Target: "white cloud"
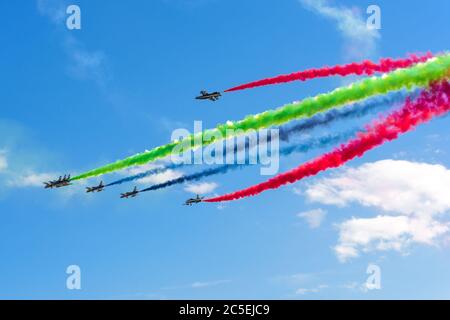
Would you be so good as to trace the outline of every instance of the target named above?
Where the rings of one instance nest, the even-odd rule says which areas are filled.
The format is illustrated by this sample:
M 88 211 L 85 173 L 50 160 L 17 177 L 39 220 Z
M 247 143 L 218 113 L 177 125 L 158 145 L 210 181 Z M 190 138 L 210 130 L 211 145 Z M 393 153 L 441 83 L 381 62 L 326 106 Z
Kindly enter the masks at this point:
M 0 172 L 6 170 L 8 168 L 8 164 L 6 156 L 0 153 Z
M 356 169 L 352 168 L 345 169 L 333 177 L 320 180 L 307 188 L 306 195 L 311 200 L 326 204 L 331 204 L 343 206 L 355 201 L 365 206 L 373 206 L 387 211 L 410 215 L 415 213 L 428 214 L 442 213 L 450 210 L 450 170 L 441 165 L 395 160 L 383 160 L 372 163 L 365 164 Z
M 311 229 L 312 228 L 318 228 L 321 224 L 325 218 L 326 214 L 325 210 L 318 208 L 320 209 L 315 209 L 303 212 L 297 214 L 297 216 L 305 220 Z
M 171 286 L 167 286 L 162 288 L 162 290 L 172 290 L 190 288 L 197 289 L 210 287 L 224 284 L 229 283 L 232 281 L 230 280 L 213 280 L 211 281 L 198 281 L 188 284 Z
M 48 181 L 53 179 L 55 178 L 55 174 L 45 173 L 36 173 L 32 172 L 22 175 L 18 175 L 8 180 L 7 184 L 12 187 L 42 187 L 44 181 Z
M 353 291 L 358 291 L 364 293 L 370 292 L 368 291 L 374 288 L 369 287 L 372 285 L 370 283 L 366 282 L 360 283 L 356 281 L 352 281 L 343 284 L 338 287 L 341 288 Z
M 361 284 L 360 283 L 356 281 L 351 281 L 353 282 L 348 282 L 340 286 L 341 287 L 347 289 L 353 290 L 361 287 L 363 285 Z
M 152 163 L 148 163 L 140 166 L 137 166 L 124 169 L 120 171 L 119 170 L 119 174 L 127 176 L 132 176 L 146 172 L 152 170 L 163 167 L 163 165 L 159 164 Z
M 106 62 L 106 55 L 102 52 L 98 50 L 94 51 L 90 51 L 85 48 L 84 44 L 77 40 L 71 36 L 66 36 L 63 41 L 64 48 L 70 60 L 68 67 L 69 74 L 74 77 L 82 80 L 87 79 L 92 80 L 101 87 L 105 86 L 106 82 L 109 77 Z
M 224 210 L 226 207 L 224 204 L 220 203 L 217 205 L 217 209 L 220 210 Z
M 70 60 L 68 64 L 68 71 L 70 75 L 76 78 L 93 80 L 99 87 L 104 87 L 109 76 L 106 64 L 106 57 L 104 53 L 98 50 L 94 51 L 87 50 L 82 42 L 78 41 L 74 36 L 64 33 L 62 36 L 62 43 L 67 55 Z M 64 21 L 68 17 L 66 10 L 69 4 L 63 0 L 37 0 L 37 8 L 39 13 L 47 18 L 56 26 L 64 30 L 65 26 Z
M 449 230 L 449 223 L 438 220 L 442 214 L 450 210 L 450 170 L 441 165 L 395 160 L 384 160 L 365 164 L 357 168 L 347 168 L 331 177 L 318 180 L 307 187 L 305 194 L 310 200 L 330 205 L 345 206 L 351 203 L 357 203 L 362 205 L 377 208 L 387 214 L 369 218 L 353 218 L 338 225 L 339 239 L 334 249 L 341 262 L 359 256 L 360 252 L 395 250 L 404 253 L 411 244 L 437 245 Z
M 89 73 L 95 74 L 95 76 L 99 76 L 98 72 L 104 60 L 104 54 L 100 52 L 89 52 L 80 50 L 72 51 L 71 57 L 74 61 L 73 70 L 77 76 L 81 77 L 85 77 Z
M 40 14 L 46 16 L 55 24 L 62 24 L 66 16 L 65 10 L 66 11 L 67 4 L 64 3 L 64 1 L 56 0 L 37 0 L 37 7 Z
M 181 177 L 183 174 L 183 172 L 169 169 L 169 170 L 163 172 L 145 177 L 136 181 L 139 183 L 142 184 L 158 184 L 166 182 Z
M 315 281 L 317 277 L 317 275 L 312 273 L 295 273 L 297 274 L 285 275 L 279 275 L 272 278 L 270 280 L 277 284 L 290 285 L 297 286 L 304 285 L 309 282 Z
M 367 252 L 375 250 L 381 251 L 392 250 L 403 252 L 412 243 L 420 243 L 429 245 L 433 245 L 435 239 L 449 231 L 448 224 L 425 218 L 413 218 L 409 216 L 380 216 L 373 218 L 353 218 L 344 222 L 338 226 L 340 235 L 338 243 L 334 249 L 339 259 L 344 262 L 351 258 L 357 257 L 360 250 Z
M 29 139 L 26 128 L 17 123 L 0 119 L 0 133 L 8 133 L 0 136 L 0 167 L 4 167 L 0 172 L 0 196 L 6 195 L 10 193 L 9 191 L 20 188 L 44 188 L 44 181 L 54 180 L 64 173 L 57 173 L 45 170 L 52 161 L 52 153 L 45 149 L 40 148 L 36 148 L 36 142 Z M 80 181 L 69 187 L 53 193 L 58 195 L 59 202 L 68 200 L 72 195 L 84 193 L 82 185 L 86 181 Z M 2 158 L 6 161 L 2 165 Z
M 218 186 L 217 183 L 211 182 L 212 183 L 204 182 L 202 183 L 194 184 L 190 184 L 186 185 L 185 190 L 185 191 L 190 192 L 196 194 L 205 194 L 213 192 Z
M 296 290 L 296 294 L 303 295 L 310 293 L 317 293 L 322 290 L 329 287 L 328 286 L 323 284 L 316 287 L 310 288 L 300 288 Z
M 201 288 L 214 286 L 222 284 L 228 283 L 231 281 L 229 280 L 215 280 L 217 281 L 201 282 L 195 282 L 191 284 L 191 287 L 194 288 Z
M 317 293 L 322 290 L 330 287 L 325 284 L 321 284 L 317 285 L 317 283 L 320 283 L 320 273 L 295 273 L 297 274 L 283 275 L 279 275 L 268 279 L 275 284 L 290 288 L 289 290 L 293 290 L 293 293 L 297 295 L 303 295 L 311 293 Z
M 367 58 L 374 54 L 376 50 L 376 44 L 377 40 L 380 36 L 377 30 L 367 28 L 366 21 L 357 8 L 348 8 L 340 6 L 340 7 L 330 5 L 327 0 L 300 0 L 301 3 L 307 8 L 319 14 L 336 22 L 338 30 L 341 32 L 346 42 L 344 50 L 347 59 L 351 60 L 358 59 Z

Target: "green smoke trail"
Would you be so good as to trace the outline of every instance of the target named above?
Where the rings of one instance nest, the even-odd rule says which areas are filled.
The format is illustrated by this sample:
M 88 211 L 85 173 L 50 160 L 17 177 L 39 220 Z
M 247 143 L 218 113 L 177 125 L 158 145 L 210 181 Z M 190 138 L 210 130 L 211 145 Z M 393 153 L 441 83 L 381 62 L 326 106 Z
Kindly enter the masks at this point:
M 331 92 L 307 98 L 299 102 L 288 104 L 277 109 L 263 112 L 259 114 L 248 116 L 238 122 L 227 122 L 216 127 L 171 143 L 157 147 L 153 149 L 83 173 L 70 180 L 78 180 L 104 174 L 131 166 L 144 164 L 170 155 L 175 147 L 179 148 L 176 152 L 183 152 L 190 149 L 207 145 L 217 141 L 210 138 L 219 135 L 221 139 L 230 137 L 230 130 L 235 130 L 234 136 L 252 129 L 256 130 L 282 124 L 292 120 L 311 116 L 317 113 L 352 102 L 363 100 L 371 96 L 382 94 L 403 88 L 410 88 L 414 86 L 422 87 L 449 75 L 450 67 L 450 54 L 446 54 L 431 59 L 426 62 L 418 64 L 409 68 L 397 70 L 379 77 L 370 77 L 354 83 L 346 87 L 338 88 Z

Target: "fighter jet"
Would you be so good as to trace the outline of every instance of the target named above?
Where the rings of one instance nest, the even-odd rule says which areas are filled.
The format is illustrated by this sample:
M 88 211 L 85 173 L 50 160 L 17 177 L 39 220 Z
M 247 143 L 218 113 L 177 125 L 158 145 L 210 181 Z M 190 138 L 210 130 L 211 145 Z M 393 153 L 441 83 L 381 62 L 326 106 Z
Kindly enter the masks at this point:
M 202 100 L 207 100 L 216 101 L 221 97 L 221 93 L 219 92 L 208 93 L 207 91 L 200 91 L 201 95 L 196 97 L 195 99 Z
M 96 192 L 100 192 L 104 190 L 105 186 L 103 183 L 103 182 L 102 180 L 98 186 L 90 187 L 86 187 L 87 190 L 86 191 L 87 193 Z
M 45 189 L 49 188 L 51 189 L 56 188 L 60 188 L 66 186 L 71 185 L 70 180 L 71 177 L 70 174 L 68 176 L 64 175 L 63 178 L 61 175 L 57 180 L 53 180 L 46 182 L 44 182 L 45 187 L 44 187 Z
M 202 201 L 204 197 L 199 197 L 201 196 L 197 195 L 196 198 L 191 198 L 185 201 L 184 205 L 188 206 L 192 206 L 192 204 L 198 203 L 202 202 Z
M 130 198 L 136 197 L 139 192 L 137 189 L 137 187 L 134 187 L 133 191 L 124 193 L 121 193 L 120 199 L 121 198 L 127 198 L 132 197 Z

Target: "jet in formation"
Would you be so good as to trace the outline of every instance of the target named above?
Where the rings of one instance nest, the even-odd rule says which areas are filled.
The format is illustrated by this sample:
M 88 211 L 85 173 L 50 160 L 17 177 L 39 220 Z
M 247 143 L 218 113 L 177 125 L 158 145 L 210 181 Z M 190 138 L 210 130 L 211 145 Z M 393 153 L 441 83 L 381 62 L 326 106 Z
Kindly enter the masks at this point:
M 194 204 L 202 202 L 202 201 L 204 198 L 205 197 L 200 197 L 198 194 L 195 198 L 191 198 L 185 201 L 184 205 L 188 206 L 192 206 Z
M 56 188 L 60 188 L 62 187 L 71 185 L 70 180 L 71 177 L 70 174 L 68 176 L 64 175 L 63 177 L 61 176 L 56 180 L 51 180 L 47 182 L 44 182 L 45 187 L 44 187 L 45 189 L 49 188 L 51 189 Z
M 127 198 L 131 197 L 132 198 L 137 196 L 139 192 L 137 189 L 136 185 L 133 190 L 134 191 L 123 193 L 122 192 L 120 198 Z
M 196 97 L 195 99 L 202 100 L 207 100 L 216 101 L 221 97 L 221 93 L 219 92 L 208 93 L 207 91 L 200 91 L 201 95 Z
M 103 182 L 102 180 L 98 186 L 88 187 L 86 187 L 86 191 L 87 193 L 96 192 L 100 192 L 104 190 L 105 186 L 103 183 Z

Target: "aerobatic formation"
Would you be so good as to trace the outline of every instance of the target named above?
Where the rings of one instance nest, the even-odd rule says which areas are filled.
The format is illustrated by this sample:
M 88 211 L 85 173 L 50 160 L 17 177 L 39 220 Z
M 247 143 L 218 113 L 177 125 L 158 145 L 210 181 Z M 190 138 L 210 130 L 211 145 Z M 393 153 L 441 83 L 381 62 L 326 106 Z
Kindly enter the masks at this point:
M 130 167 L 143 165 L 168 157 L 174 152 L 179 153 L 204 147 L 218 140 L 205 138 L 209 135 L 225 140 L 250 131 L 278 127 L 280 141 L 289 144 L 278 149 L 279 156 L 287 156 L 295 152 L 306 152 L 310 150 L 338 144 L 335 148 L 288 171 L 274 176 L 268 180 L 244 189 L 209 198 L 197 196 L 186 200 L 185 205 L 190 206 L 201 202 L 208 203 L 231 201 L 257 195 L 265 191 L 283 186 L 317 174 L 322 171 L 332 168 L 336 168 L 357 157 L 361 157 L 368 151 L 387 142 L 391 141 L 425 123 L 450 111 L 450 54 L 446 53 L 434 55 L 428 53 L 424 55 L 414 55 L 401 59 L 384 58 L 377 62 L 368 61 L 356 62 L 345 65 L 312 69 L 277 76 L 242 84 L 220 92 L 201 91 L 195 99 L 217 101 L 226 93 L 270 85 L 334 76 L 370 76 L 330 92 L 311 97 L 251 116 L 235 122 L 228 121 L 212 129 L 206 130 L 152 149 L 74 176 L 66 175 L 44 183 L 44 187 L 50 189 L 72 185 L 76 181 L 102 175 Z M 233 169 L 243 168 L 246 164 L 245 160 L 243 164 L 227 164 L 209 167 L 198 172 L 183 175 L 139 190 L 135 186 L 132 191 L 121 193 L 120 198 L 133 198 L 144 192 L 156 190 L 218 174 L 224 174 Z M 299 133 L 345 119 L 367 116 L 376 112 L 382 114 L 363 128 L 354 128 L 345 132 L 329 134 L 318 137 L 311 137 L 305 141 L 290 142 Z M 102 183 L 85 189 L 87 193 L 98 193 L 112 186 L 141 179 L 145 177 L 180 167 L 187 164 L 171 162 L 106 184 Z M 242 149 L 234 148 L 234 155 L 242 153 Z M 271 143 L 270 138 L 265 143 Z

